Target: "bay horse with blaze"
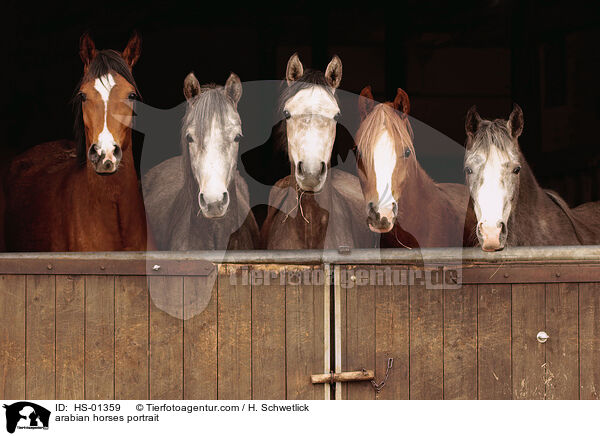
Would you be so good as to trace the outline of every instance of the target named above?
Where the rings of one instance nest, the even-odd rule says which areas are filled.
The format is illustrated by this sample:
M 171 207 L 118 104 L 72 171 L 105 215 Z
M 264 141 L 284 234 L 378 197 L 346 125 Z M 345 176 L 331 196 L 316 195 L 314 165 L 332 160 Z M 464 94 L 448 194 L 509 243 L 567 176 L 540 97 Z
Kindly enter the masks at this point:
M 37 145 L 15 158 L 10 166 L 6 180 L 7 206 L 6 221 L 7 249 L 11 251 L 94 251 L 146 250 L 147 245 L 146 216 L 133 158 L 131 125 L 134 101 L 141 96 L 132 75 L 132 68 L 140 57 L 141 42 L 137 33 L 132 37 L 122 53 L 112 50 L 97 50 L 89 34 L 84 34 L 80 41 L 80 56 L 84 65 L 84 74 L 78 87 L 74 103 L 76 115 L 75 126 L 76 142 L 61 140 Z

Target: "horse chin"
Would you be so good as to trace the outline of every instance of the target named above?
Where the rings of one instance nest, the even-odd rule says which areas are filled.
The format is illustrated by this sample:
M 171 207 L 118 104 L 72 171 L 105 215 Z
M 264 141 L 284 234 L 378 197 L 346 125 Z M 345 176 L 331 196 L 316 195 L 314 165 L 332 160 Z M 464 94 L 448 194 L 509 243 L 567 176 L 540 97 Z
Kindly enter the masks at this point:
M 296 180 L 299 187 L 302 191 L 317 193 L 321 191 L 323 189 L 325 182 L 325 180 L 323 180 L 317 184 L 315 185 L 305 185 L 300 181 L 297 178 Z
M 386 233 L 391 231 L 393 227 L 393 224 L 390 224 L 386 227 L 376 227 L 371 224 L 369 224 L 369 227 L 372 232 L 379 233 Z

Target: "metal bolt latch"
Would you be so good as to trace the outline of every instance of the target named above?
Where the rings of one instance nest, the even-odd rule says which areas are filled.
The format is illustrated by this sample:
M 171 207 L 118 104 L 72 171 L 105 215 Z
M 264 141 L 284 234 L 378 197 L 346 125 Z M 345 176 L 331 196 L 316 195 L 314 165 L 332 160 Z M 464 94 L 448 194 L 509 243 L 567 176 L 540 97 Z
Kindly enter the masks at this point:
M 538 331 L 537 338 L 538 342 L 543 343 L 544 343 L 548 340 L 549 336 L 545 331 L 540 331 L 539 333 Z
M 160 265 L 157 264 L 155 265 L 151 268 L 155 271 L 161 270 L 159 269 L 161 268 Z

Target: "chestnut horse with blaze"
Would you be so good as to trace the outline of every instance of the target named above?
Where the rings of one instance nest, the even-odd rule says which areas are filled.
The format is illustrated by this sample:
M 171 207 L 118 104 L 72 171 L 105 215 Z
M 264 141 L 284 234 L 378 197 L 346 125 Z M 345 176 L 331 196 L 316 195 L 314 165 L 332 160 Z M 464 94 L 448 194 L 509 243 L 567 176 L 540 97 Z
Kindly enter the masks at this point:
M 37 145 L 14 159 L 8 171 L 6 182 L 7 207 L 5 228 L 7 249 L 11 251 L 100 251 L 143 250 L 147 248 L 146 216 L 134 164 L 131 127 L 134 101 L 140 96 L 131 71 L 140 54 L 141 42 L 137 34 L 132 37 L 122 53 L 112 50 L 97 50 L 91 38 L 86 33 L 80 40 L 80 55 L 84 65 L 84 71 L 75 100 L 76 121 L 75 126 L 76 142 L 61 140 Z

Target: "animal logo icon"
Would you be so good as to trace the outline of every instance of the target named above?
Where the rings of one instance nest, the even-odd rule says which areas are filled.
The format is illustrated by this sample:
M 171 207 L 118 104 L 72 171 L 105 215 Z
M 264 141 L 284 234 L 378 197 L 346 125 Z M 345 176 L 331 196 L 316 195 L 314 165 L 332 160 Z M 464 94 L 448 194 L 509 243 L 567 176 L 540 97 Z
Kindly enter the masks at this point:
M 9 433 L 14 433 L 17 428 L 22 429 L 48 429 L 50 416 L 51 412 L 48 410 L 34 403 L 22 401 L 23 402 L 17 402 L 10 405 L 2 405 L 6 410 L 6 428 Z

